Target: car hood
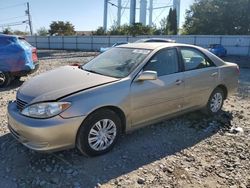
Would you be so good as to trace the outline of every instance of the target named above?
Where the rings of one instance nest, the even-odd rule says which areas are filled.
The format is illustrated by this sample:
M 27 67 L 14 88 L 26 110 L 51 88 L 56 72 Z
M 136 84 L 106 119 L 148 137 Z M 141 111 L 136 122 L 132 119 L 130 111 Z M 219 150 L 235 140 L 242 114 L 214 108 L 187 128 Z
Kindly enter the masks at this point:
M 17 93 L 17 98 L 25 102 L 29 103 L 33 103 L 45 101 L 53 101 L 68 95 L 91 88 L 105 84 L 117 81 L 117 78 L 110 77 L 88 72 L 73 66 L 64 66 L 44 73 L 34 77 L 28 81 L 23 84 L 20 88 Z

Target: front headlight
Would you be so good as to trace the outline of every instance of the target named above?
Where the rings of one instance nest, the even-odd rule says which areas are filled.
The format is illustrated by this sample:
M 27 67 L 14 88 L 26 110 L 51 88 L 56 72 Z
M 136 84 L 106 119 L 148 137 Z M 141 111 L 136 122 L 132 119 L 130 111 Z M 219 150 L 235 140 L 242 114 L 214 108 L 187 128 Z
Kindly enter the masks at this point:
M 21 111 L 21 115 L 22 114 L 29 117 L 38 118 L 49 118 L 55 116 L 59 114 L 65 110 L 70 107 L 71 103 L 67 102 L 47 102 L 43 103 L 39 103 L 28 106 L 24 109 Z

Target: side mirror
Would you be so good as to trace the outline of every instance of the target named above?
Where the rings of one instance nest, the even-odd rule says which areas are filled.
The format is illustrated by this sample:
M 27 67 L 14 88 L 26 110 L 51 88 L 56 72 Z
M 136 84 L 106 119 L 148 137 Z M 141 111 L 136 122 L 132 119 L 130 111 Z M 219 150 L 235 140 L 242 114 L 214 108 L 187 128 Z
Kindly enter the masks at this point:
M 157 72 L 155 71 L 143 71 L 139 76 L 137 79 L 137 81 L 152 80 L 156 80 L 157 78 Z

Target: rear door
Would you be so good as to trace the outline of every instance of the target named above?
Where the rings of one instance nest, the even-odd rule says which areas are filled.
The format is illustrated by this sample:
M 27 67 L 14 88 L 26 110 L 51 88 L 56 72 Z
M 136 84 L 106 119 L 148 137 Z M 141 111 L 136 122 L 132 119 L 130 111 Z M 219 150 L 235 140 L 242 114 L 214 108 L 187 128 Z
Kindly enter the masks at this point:
M 184 68 L 184 80 L 185 86 L 184 93 L 185 95 L 183 107 L 184 109 L 200 107 L 206 105 L 206 104 L 211 93 L 218 83 L 218 78 L 219 74 L 218 69 L 212 61 L 207 57 L 199 50 L 195 48 L 189 47 L 182 47 L 179 49 L 183 60 Z
M 170 48 L 166 49 L 163 49 L 157 52 L 149 61 L 145 66 L 142 71 L 150 70 L 151 71 L 156 71 L 159 77 L 155 80 L 140 81 L 134 80 L 131 85 L 131 106 L 132 114 L 131 112 L 132 125 L 135 126 L 145 122 L 159 118 L 168 114 L 171 114 L 180 111 L 182 105 L 183 99 L 183 93 L 184 85 L 182 81 L 183 79 L 183 72 L 180 72 L 177 50 L 174 48 Z

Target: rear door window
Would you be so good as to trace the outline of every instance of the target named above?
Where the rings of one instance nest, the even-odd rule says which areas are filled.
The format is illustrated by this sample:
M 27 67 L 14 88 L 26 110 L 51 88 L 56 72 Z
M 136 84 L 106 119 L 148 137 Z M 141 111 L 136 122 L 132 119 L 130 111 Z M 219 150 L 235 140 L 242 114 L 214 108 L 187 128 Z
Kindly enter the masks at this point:
M 185 71 L 186 71 L 211 67 L 215 66 L 214 63 L 210 60 L 202 53 L 198 50 L 193 48 L 182 48 L 180 49 L 184 64 Z

